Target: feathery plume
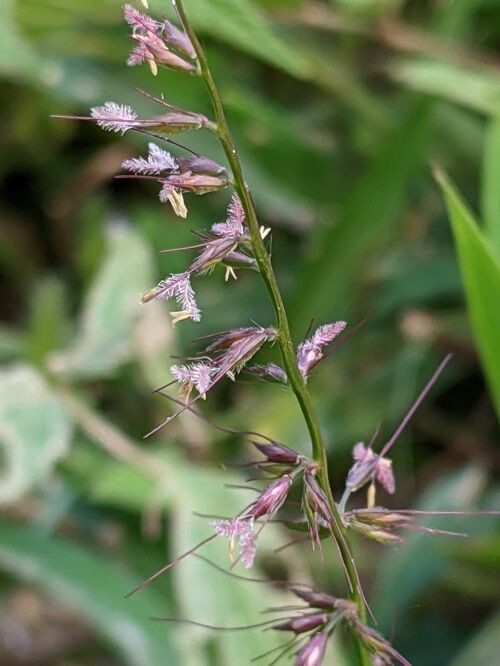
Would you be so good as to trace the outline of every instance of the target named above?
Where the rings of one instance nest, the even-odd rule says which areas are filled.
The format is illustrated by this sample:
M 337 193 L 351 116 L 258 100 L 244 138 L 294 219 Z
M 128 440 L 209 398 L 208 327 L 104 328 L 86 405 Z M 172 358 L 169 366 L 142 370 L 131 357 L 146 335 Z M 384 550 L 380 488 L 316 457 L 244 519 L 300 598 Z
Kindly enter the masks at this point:
M 166 171 L 176 171 L 179 167 L 174 157 L 169 153 L 153 143 L 149 143 L 149 151 L 147 159 L 143 157 L 128 159 L 122 162 L 122 168 L 137 174 L 149 174 L 147 175 L 159 174 Z
M 212 376 L 217 373 L 218 368 L 209 363 L 203 362 L 184 365 L 175 365 L 171 366 L 170 370 L 177 382 L 183 386 L 185 399 L 188 400 L 192 389 L 195 388 L 201 397 L 205 398 L 207 392 L 211 385 Z
M 123 134 L 128 130 L 139 126 L 137 119 L 137 115 L 130 106 L 116 103 L 111 101 L 106 101 L 103 106 L 95 107 L 91 108 L 91 118 L 97 121 L 98 126 L 107 131 L 112 131 Z
M 297 350 L 297 365 L 302 376 L 306 381 L 309 372 L 323 357 L 322 348 L 331 342 L 344 330 L 347 325 L 345 321 L 338 321 L 333 323 L 324 325 L 319 327 L 311 338 L 309 338 L 300 343 Z
M 180 311 L 170 313 L 174 324 L 183 319 L 191 319 L 196 322 L 200 321 L 201 317 L 201 312 L 198 307 L 195 299 L 195 295 L 191 285 L 189 273 L 185 273 L 173 274 L 168 278 L 162 281 L 153 289 L 147 292 L 141 296 L 141 301 L 145 303 L 151 300 L 167 300 L 174 298 L 181 307 Z

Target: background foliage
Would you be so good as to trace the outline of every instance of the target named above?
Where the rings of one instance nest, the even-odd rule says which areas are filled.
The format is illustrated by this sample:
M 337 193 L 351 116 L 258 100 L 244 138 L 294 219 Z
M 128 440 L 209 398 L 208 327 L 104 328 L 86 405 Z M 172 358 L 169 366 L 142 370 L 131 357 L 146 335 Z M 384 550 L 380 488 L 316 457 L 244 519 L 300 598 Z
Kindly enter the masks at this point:
M 128 43 L 117 0 L 1 0 L 0 31 L 1 151 L 0 160 L 0 276 L 2 289 L 0 338 L 1 564 L 0 660 L 2 664 L 188 666 L 243 664 L 276 643 L 270 633 L 220 634 L 151 622 L 148 617 L 173 614 L 228 626 L 258 621 L 262 609 L 285 597 L 280 592 L 232 580 L 194 558 L 126 602 L 122 595 L 144 576 L 207 534 L 206 522 L 191 512 L 234 513 L 249 499 L 247 493 L 223 485 L 240 477 L 219 467 L 249 454 L 244 442 L 217 432 L 187 414 L 150 442 L 141 437 L 170 407 L 149 390 L 167 381 L 171 354 L 192 353 L 194 336 L 271 317 L 265 295 L 251 274 L 226 287 L 218 273 L 197 286 L 206 315 L 200 326 L 181 325 L 172 333 L 163 305 L 138 306 L 137 294 L 183 264 L 182 257 L 158 254 L 159 249 L 189 243 L 191 228 L 206 227 L 221 217 L 227 194 L 191 200 L 187 225 L 173 218 L 148 186 L 112 181 L 121 161 L 141 148 L 140 138 L 108 136 L 89 124 L 50 120 L 50 113 L 81 113 L 111 98 L 151 113 L 152 105 L 134 91 L 134 85 L 165 96 L 178 106 L 208 112 L 199 83 L 170 71 L 153 80 L 147 71 L 124 67 Z M 379 422 L 387 435 L 445 352 L 453 350 L 455 360 L 394 451 L 398 490 L 390 505 L 462 510 L 498 508 L 498 433 L 495 412 L 500 413 L 500 57 L 500 8 L 495 0 L 292 0 L 185 0 L 209 52 L 262 221 L 274 228 L 273 257 L 298 341 L 313 316 L 318 323 L 345 317 L 352 325 L 370 314 L 369 320 L 320 370 L 311 384 L 329 446 L 332 479 L 338 496 L 354 442 L 367 438 Z M 417 666 L 493 664 L 499 651 L 498 578 L 499 537 L 492 519 L 433 520 L 433 524 L 470 533 L 466 542 L 417 535 L 395 550 L 359 543 L 357 550 L 364 581 L 381 628 Z M 293 399 L 281 389 L 242 382 L 220 385 L 204 406 L 205 413 L 224 425 L 260 430 L 307 453 L 308 441 Z M 287 537 L 277 529 L 268 533 L 260 574 L 306 576 L 312 564 L 317 584 L 338 593 L 343 582 L 333 555 L 321 569 L 308 547 L 272 554 Z M 211 138 L 199 133 L 185 138 L 189 146 L 221 159 Z M 332 664 L 351 664 L 348 642 L 332 646 Z M 213 544 L 208 555 L 223 564 L 227 557 L 224 544 Z M 169 10 L 166 0 L 152 8 Z

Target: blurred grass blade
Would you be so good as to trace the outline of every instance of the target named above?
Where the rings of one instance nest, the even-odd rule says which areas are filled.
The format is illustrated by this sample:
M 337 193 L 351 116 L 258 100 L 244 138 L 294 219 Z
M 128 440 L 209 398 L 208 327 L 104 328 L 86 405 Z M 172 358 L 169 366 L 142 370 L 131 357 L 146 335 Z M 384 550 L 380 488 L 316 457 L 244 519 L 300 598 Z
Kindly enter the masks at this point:
M 312 65 L 303 55 L 299 47 L 295 48 L 275 34 L 265 17 L 256 6 L 248 0 L 212 0 L 208 2 L 204 0 L 185 0 L 186 10 L 196 28 L 214 35 L 252 55 L 256 56 L 278 67 L 299 78 L 310 78 L 312 74 Z M 153 6 L 164 13 L 165 9 L 165 2 L 155 2 Z
M 448 3 L 436 3 L 434 10 L 436 28 L 441 35 L 445 37 L 455 37 L 460 36 L 464 38 L 470 30 L 473 22 L 475 12 L 491 1 L 489 0 L 454 0 L 454 2 Z
M 65 297 L 64 284 L 57 278 L 48 276 L 39 278 L 30 293 L 30 306 L 29 317 L 26 328 L 25 356 L 27 360 L 37 366 L 43 366 L 47 353 L 61 345 L 65 342 L 65 334 L 69 329 Z
M 398 130 L 391 135 L 377 157 L 349 193 L 343 207 L 339 221 L 328 225 L 322 237 L 318 239 L 317 246 L 321 250 L 300 273 L 303 277 L 299 285 L 293 306 L 292 319 L 299 330 L 305 328 L 311 315 L 320 320 L 328 317 L 347 316 L 346 308 L 352 297 L 351 285 L 360 265 L 362 257 L 377 243 L 383 242 L 391 232 L 397 220 L 412 178 L 422 163 L 432 128 L 432 109 L 429 104 L 417 106 Z
M 130 666 L 158 666 L 162 664 L 178 664 L 169 641 L 169 630 L 167 626 L 151 622 L 149 617 L 166 614 L 165 604 L 160 602 L 151 590 L 145 590 L 134 598 L 125 600 L 123 596 L 136 582 L 136 578 L 125 574 L 105 556 L 100 557 L 68 541 L 41 534 L 28 528 L 5 524 L 0 526 L 0 560 L 4 569 L 25 581 L 38 586 L 51 596 L 83 616 L 88 623 L 109 642 Z
M 427 59 L 403 60 L 390 66 L 390 73 L 396 81 L 414 90 L 438 97 L 486 114 L 494 113 L 498 105 L 498 99 L 500 95 L 500 77 L 496 70 L 479 67 L 469 67 Z
M 482 209 L 485 225 L 485 232 L 488 236 L 492 244 L 494 251 L 500 260 L 500 189 L 499 185 L 500 181 L 500 109 L 490 121 L 489 127 L 486 133 L 483 166 Z
M 150 251 L 142 237 L 133 229 L 124 225 L 115 225 L 110 229 L 109 238 L 108 253 L 104 263 L 94 280 L 84 306 L 79 336 L 69 350 L 52 354 L 49 359 L 49 365 L 52 370 L 73 378 L 91 378 L 105 376 L 131 357 L 131 333 L 134 323 L 143 313 L 143 309 L 139 302 L 139 293 L 152 286 L 152 263 Z
M 500 611 L 497 611 L 482 627 L 476 634 L 457 658 L 452 662 L 452 666 L 469 666 L 473 664 L 475 666 L 490 666 L 498 662 L 500 627 Z
M 471 323 L 486 376 L 489 384 L 494 405 L 500 416 L 500 357 L 498 353 L 498 344 L 500 333 L 500 264 L 470 212 L 451 183 L 443 173 L 437 172 L 436 177 L 443 191 L 456 245 L 464 286 L 466 301 Z
M 37 81 L 40 76 L 41 65 L 40 56 L 32 48 L 28 41 L 22 34 L 16 22 L 16 0 L 2 0 L 0 7 L 1 20 L 0 25 L 0 73 L 16 79 L 21 79 L 31 81 Z
M 440 579 L 449 568 L 454 549 L 460 547 L 461 542 L 449 537 L 407 532 L 404 536 L 407 543 L 392 551 L 385 551 L 377 576 L 372 596 L 375 615 L 383 630 L 390 631 L 396 614 L 400 623 L 404 624 L 408 619 L 403 616 L 411 614 L 412 604 L 428 590 L 431 595 L 435 581 Z M 427 490 L 417 503 L 416 508 L 427 511 L 466 511 L 472 509 L 487 481 L 484 471 L 477 467 L 470 465 L 441 478 Z M 488 532 L 496 519 L 488 517 L 470 519 L 462 517 L 436 516 L 421 519 L 420 523 L 438 529 L 462 531 L 472 534 Z
M 53 466 L 67 451 L 71 432 L 71 427 L 67 417 L 57 398 L 52 393 L 50 388 L 36 370 L 26 365 L 14 365 L 0 370 L 0 441 L 3 452 L 0 482 L 0 504 L 13 502 L 21 497 L 38 482 L 43 479 Z

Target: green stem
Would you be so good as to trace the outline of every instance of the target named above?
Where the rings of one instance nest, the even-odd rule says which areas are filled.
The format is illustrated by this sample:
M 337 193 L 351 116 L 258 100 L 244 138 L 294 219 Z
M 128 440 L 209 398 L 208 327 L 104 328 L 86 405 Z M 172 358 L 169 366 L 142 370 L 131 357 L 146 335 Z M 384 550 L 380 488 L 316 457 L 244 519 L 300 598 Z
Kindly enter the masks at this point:
M 278 332 L 278 339 L 289 382 L 297 398 L 309 430 L 314 458 L 323 465 L 327 462 L 320 432 L 314 416 L 311 399 L 298 369 L 286 311 L 267 251 L 260 232 L 260 228 L 249 189 L 245 182 L 239 158 L 225 116 L 222 102 L 213 78 L 204 52 L 185 14 L 181 0 L 171 0 L 178 11 L 180 18 L 197 54 L 201 75 L 204 80 L 213 105 L 219 136 L 232 171 L 235 188 L 240 198 L 246 217 L 255 258 L 273 305 L 276 315 L 276 325 Z
M 184 11 L 182 0 L 172 0 L 183 26 L 193 45 L 198 59 L 200 73 L 205 83 L 214 111 L 219 136 L 233 175 L 235 189 L 241 201 L 245 214 L 255 258 L 275 311 L 278 342 L 289 383 L 297 399 L 308 428 L 311 441 L 313 458 L 318 463 L 318 478 L 321 486 L 327 497 L 334 519 L 332 528 L 343 562 L 352 592 L 352 598 L 356 602 L 360 619 L 365 620 L 365 606 L 356 571 L 348 543 L 347 533 L 337 509 L 332 493 L 328 475 L 326 450 L 314 412 L 310 395 L 297 366 L 295 350 L 291 335 L 287 314 L 269 256 L 260 232 L 260 227 L 251 195 L 244 178 L 239 157 L 226 120 L 222 101 L 209 67 L 205 53 Z M 371 663 L 367 652 L 360 646 L 359 652 L 361 663 L 367 666 Z

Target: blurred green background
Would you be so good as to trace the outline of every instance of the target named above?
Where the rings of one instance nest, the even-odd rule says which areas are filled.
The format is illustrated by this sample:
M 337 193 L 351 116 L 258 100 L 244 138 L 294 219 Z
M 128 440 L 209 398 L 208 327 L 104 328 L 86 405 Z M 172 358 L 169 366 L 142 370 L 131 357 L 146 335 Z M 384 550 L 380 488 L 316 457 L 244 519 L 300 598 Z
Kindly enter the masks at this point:
M 221 219 L 229 193 L 187 198 L 188 222 L 177 220 L 148 184 L 112 180 L 123 159 L 145 150 L 144 140 L 129 133 L 123 140 L 90 124 L 52 120 L 50 113 L 87 114 L 89 107 L 110 100 L 132 104 L 144 118 L 159 111 L 133 89 L 136 85 L 191 110 L 210 113 L 202 87 L 196 79 L 163 70 L 154 80 L 146 68 L 129 69 L 123 64 L 130 44 L 117 0 L 0 0 L 0 264 L 2 324 L 0 328 L 1 560 L 0 663 L 4 665 L 110 666 L 242 665 L 280 641 L 269 633 L 220 634 L 188 626 L 153 623 L 148 617 L 171 615 L 228 626 L 257 622 L 264 607 L 291 600 L 276 588 L 234 580 L 192 558 L 129 600 L 122 597 L 135 583 L 208 534 L 207 521 L 192 512 L 235 514 L 250 500 L 250 493 L 225 487 L 242 479 L 237 470 L 221 468 L 250 454 L 244 439 L 219 433 L 187 414 L 151 440 L 141 440 L 144 433 L 169 413 L 169 403 L 149 391 L 170 380 L 171 355 L 193 353 L 195 336 L 273 317 L 267 298 L 254 273 L 226 286 L 219 272 L 194 284 L 205 316 L 199 325 L 183 322 L 172 332 L 166 304 L 138 305 L 138 295 L 168 273 L 184 269 L 188 256 L 159 254 L 159 249 L 192 243 L 190 229 L 204 228 Z M 298 342 L 312 317 L 317 324 L 342 318 L 353 324 L 371 317 L 321 368 L 310 385 L 329 448 L 331 477 L 339 498 L 354 442 L 367 439 L 378 423 L 387 437 L 443 355 L 452 350 L 454 360 L 393 451 L 398 493 L 378 498 L 389 506 L 450 510 L 496 509 L 500 495 L 497 415 L 500 408 L 500 9 L 499 0 L 184 0 L 207 49 L 262 222 L 273 227 L 273 260 Z M 415 666 L 492 666 L 500 652 L 499 567 L 500 540 L 493 517 L 431 520 L 433 526 L 469 532 L 467 541 L 415 535 L 396 549 L 356 541 L 358 563 L 380 629 Z M 241 376 L 237 383 L 224 382 L 211 393 L 202 411 L 223 426 L 261 431 L 307 453 L 308 438 L 293 398 L 283 388 L 258 385 Z M 264 535 L 257 576 L 310 580 L 336 594 L 343 594 L 342 576 L 332 551 L 322 568 L 308 545 L 274 553 L 290 537 L 271 525 Z M 182 136 L 184 143 L 216 159 L 223 159 L 213 137 L 199 133 Z M 340 635 L 325 663 L 354 664 L 348 642 Z M 444 169 L 456 185 L 442 179 L 451 218 L 431 167 Z M 225 543 L 205 550 L 220 565 L 228 563 Z M 169 2 L 162 0 L 151 9 L 170 13 Z

